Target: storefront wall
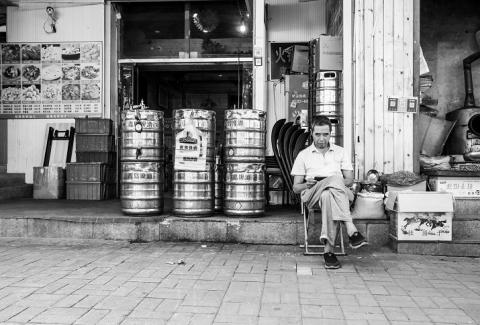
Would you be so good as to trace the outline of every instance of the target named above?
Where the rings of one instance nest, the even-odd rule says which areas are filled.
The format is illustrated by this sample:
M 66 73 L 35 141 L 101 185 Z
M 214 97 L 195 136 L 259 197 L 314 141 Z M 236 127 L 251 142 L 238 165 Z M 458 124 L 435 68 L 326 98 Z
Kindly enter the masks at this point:
M 366 171 L 373 169 L 386 173 L 403 170 L 412 171 L 414 167 L 413 114 L 386 112 L 387 102 L 388 97 L 405 97 L 414 95 L 414 0 L 355 0 L 354 23 L 354 49 L 353 53 L 354 65 L 354 72 L 353 89 L 354 93 L 355 147 L 355 155 L 356 177 L 362 179 Z
M 105 41 L 105 6 L 102 1 L 89 1 L 83 5 L 81 1 L 74 5 L 62 3 L 48 2 L 55 7 L 58 17 L 56 26 L 58 32 L 51 34 L 44 33 L 43 26 L 46 18 L 45 11 L 45 6 L 37 2 L 29 4 L 23 1 L 18 7 L 7 7 L 7 42 L 59 42 L 82 41 Z M 42 166 L 44 156 L 48 127 L 52 126 L 59 129 L 64 129 L 73 124 L 74 119 L 35 119 L 27 120 L 11 119 L 7 121 L 8 129 L 8 159 L 7 172 L 12 173 L 25 173 L 27 183 L 33 183 L 33 166 Z M 64 150 L 54 150 L 55 154 L 51 161 L 65 161 L 66 151 L 66 145 Z M 105 87 L 108 78 L 104 78 L 105 82 L 104 89 L 104 112 L 109 115 L 109 110 L 105 109 L 108 96 L 110 96 L 109 87 Z M 105 60 L 109 60 L 109 55 L 104 55 Z
M 413 96 L 413 0 L 354 0 L 353 26 L 349 26 L 350 19 L 345 17 L 344 36 L 345 59 L 344 74 L 352 67 L 353 79 L 345 78 L 345 115 L 349 114 L 352 105 L 354 114 L 353 132 L 347 132 L 350 124 L 345 120 L 345 138 L 349 133 L 354 142 L 355 159 L 356 175 L 360 179 L 371 168 L 384 172 L 413 169 L 413 115 L 385 112 L 387 96 Z M 286 97 L 284 83 L 277 80 L 270 80 L 268 71 L 271 58 L 269 51 L 269 42 L 306 42 L 326 32 L 326 1 L 300 2 L 289 0 L 268 0 L 267 24 L 262 26 L 264 14 L 264 1 L 254 1 L 255 30 L 254 35 L 254 53 L 259 51 L 263 59 L 262 66 L 254 66 L 254 109 L 267 109 L 268 117 L 267 155 L 271 155 L 270 131 L 275 121 L 286 116 Z M 45 34 L 42 28 L 45 17 L 45 8 L 37 3 L 30 6 L 7 7 L 7 42 L 40 42 L 101 41 L 107 45 L 104 68 L 104 116 L 110 117 L 110 99 L 116 99 L 115 92 L 111 92 L 110 71 L 113 67 L 110 56 L 111 27 L 116 26 L 108 5 L 102 1 L 83 5 L 58 5 L 57 34 Z M 8 120 L 8 172 L 25 173 L 27 182 L 32 183 L 32 168 L 42 164 L 47 129 L 52 123 L 60 127 L 73 123 L 73 119 L 59 120 L 36 119 L 32 120 Z M 58 152 L 59 157 L 64 157 L 64 152 Z M 353 105 L 348 104 L 353 97 Z

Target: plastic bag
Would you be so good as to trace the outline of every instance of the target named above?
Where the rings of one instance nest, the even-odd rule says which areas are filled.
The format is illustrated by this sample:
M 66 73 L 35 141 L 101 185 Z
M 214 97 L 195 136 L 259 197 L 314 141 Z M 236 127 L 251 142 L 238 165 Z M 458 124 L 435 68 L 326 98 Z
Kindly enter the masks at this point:
M 420 155 L 419 159 L 420 165 L 423 169 L 428 170 L 449 170 L 451 166 L 450 165 L 450 161 L 451 157 L 449 156 L 441 156 L 429 157 L 424 155 Z
M 403 186 L 414 185 L 419 183 L 425 180 L 425 177 L 423 176 L 418 175 L 412 172 L 406 171 L 398 171 L 391 174 L 387 174 L 382 176 L 381 178 L 383 182 L 388 184 L 391 185 Z
M 384 193 L 368 192 L 362 192 L 357 194 L 357 196 L 352 213 L 352 219 L 383 219 L 385 214 L 384 211 Z

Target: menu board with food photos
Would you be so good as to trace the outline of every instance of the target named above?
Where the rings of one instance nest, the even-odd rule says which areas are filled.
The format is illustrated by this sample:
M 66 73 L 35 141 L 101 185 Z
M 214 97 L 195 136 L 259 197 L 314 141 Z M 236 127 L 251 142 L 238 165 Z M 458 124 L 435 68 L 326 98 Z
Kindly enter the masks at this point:
M 18 119 L 29 118 L 68 118 L 88 115 L 93 117 L 102 115 L 103 74 L 102 67 L 102 42 L 73 42 L 69 43 L 0 43 L 0 118 Z

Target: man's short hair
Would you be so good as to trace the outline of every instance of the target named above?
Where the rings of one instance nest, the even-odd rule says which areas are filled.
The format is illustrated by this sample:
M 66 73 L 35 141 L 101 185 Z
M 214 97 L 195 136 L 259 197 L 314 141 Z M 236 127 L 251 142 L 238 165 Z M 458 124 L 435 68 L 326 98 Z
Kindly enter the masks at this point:
M 332 130 L 332 124 L 329 118 L 325 116 L 321 115 L 319 115 L 313 117 L 311 127 L 312 133 L 315 126 L 317 126 L 328 125 L 329 127 L 330 133 Z

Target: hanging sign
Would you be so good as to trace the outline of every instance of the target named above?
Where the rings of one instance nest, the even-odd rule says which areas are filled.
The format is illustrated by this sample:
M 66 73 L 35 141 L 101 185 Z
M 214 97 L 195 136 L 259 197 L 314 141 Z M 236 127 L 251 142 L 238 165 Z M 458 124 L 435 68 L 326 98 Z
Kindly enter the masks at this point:
M 85 116 L 98 117 L 102 115 L 103 71 L 102 42 L 73 42 L 69 43 L 0 43 L 0 69 L 1 73 L 0 84 L 0 118 L 16 119 L 33 118 L 68 118 Z
M 186 117 L 185 122 L 185 128 L 176 134 L 175 139 L 175 153 L 174 170 L 201 171 L 206 169 L 206 159 L 207 139 L 203 134 L 203 132 L 195 127 L 192 119 Z

